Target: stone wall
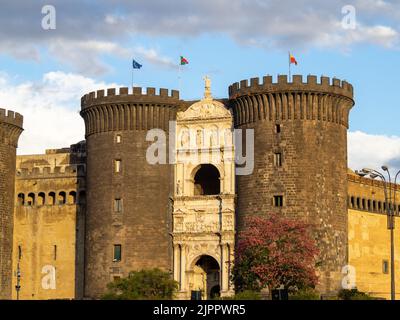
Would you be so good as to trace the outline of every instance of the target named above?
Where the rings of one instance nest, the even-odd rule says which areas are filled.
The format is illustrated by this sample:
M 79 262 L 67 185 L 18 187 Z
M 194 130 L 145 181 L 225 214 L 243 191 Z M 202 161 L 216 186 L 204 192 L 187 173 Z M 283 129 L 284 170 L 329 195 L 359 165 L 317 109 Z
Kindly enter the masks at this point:
M 107 284 L 117 277 L 127 276 L 130 271 L 157 267 L 172 272 L 171 213 L 170 197 L 173 186 L 173 167 L 168 164 L 150 164 L 146 159 L 146 151 L 153 141 L 146 141 L 146 136 L 149 129 L 158 128 L 169 134 L 169 120 L 176 119 L 176 110 L 179 103 L 179 94 L 174 90 L 170 96 L 164 88 L 157 95 L 154 88 L 148 88 L 146 94 L 142 94 L 142 88 L 134 88 L 132 93 L 128 94 L 128 88 L 120 88 L 117 95 L 114 89 L 107 89 L 107 97 L 102 90 L 83 97 L 81 114 L 85 121 L 87 143 L 88 147 L 87 176 L 88 195 L 87 202 L 85 273 L 85 296 L 89 298 L 98 298 L 105 292 Z M 122 250 L 121 261 L 115 260 L 113 255 L 114 245 L 121 245 Z M 121 200 L 122 208 L 119 212 L 115 208 L 115 199 Z M 121 165 L 120 172 L 116 172 L 115 168 L 117 159 Z M 170 140 L 166 137 L 167 145 Z
M 240 230 L 245 216 L 254 214 L 259 215 L 266 215 L 272 212 L 276 212 L 289 216 L 303 219 L 312 225 L 320 253 L 318 259 L 321 265 L 318 269 L 319 281 L 318 289 L 325 293 L 336 291 L 340 288 L 341 278 L 341 268 L 347 264 L 347 140 L 348 114 L 354 103 L 352 99 L 352 86 L 335 78 L 332 82 L 324 76 L 318 84 L 316 76 L 308 76 L 306 84 L 302 82 L 301 76 L 293 76 L 293 82 L 288 82 L 286 76 L 278 76 L 278 81 L 274 84 L 271 77 L 265 77 L 260 85 L 259 79 L 252 79 L 249 86 L 246 81 L 234 84 L 229 89 L 231 106 L 234 113 L 236 129 L 254 129 L 254 170 L 252 175 L 237 176 L 238 216 L 238 225 Z M 276 164 L 276 154 L 281 154 L 282 166 Z M 278 196 L 282 197 L 284 203 L 280 206 L 275 203 Z
M 13 270 L 21 273 L 19 298 L 24 300 L 37 299 L 41 300 L 50 299 L 80 299 L 83 295 L 83 273 L 84 227 L 86 197 L 85 192 L 85 152 L 73 152 L 68 148 L 60 150 L 49 150 L 43 155 L 17 156 L 17 165 L 15 193 L 13 259 Z M 17 276 L 12 276 L 13 286 L 17 285 Z M 17 297 L 15 289 L 13 291 L 13 300 Z
M 361 178 L 349 171 L 348 178 L 348 202 L 349 206 L 348 215 L 348 239 L 349 261 L 351 277 L 354 277 L 355 286 L 361 291 L 366 292 L 373 296 L 390 299 L 390 231 L 388 229 L 384 191 L 383 186 L 379 179 L 374 180 L 365 178 Z M 400 239 L 400 219 L 398 215 L 399 209 L 400 194 L 396 194 L 397 203 L 394 234 L 395 234 L 395 263 L 396 271 L 400 263 L 400 251 L 399 247 Z M 400 273 L 395 271 L 396 283 L 400 281 Z M 400 299 L 400 293 L 396 292 L 396 299 Z M 388 269 L 384 271 L 384 263 Z M 398 184 L 396 190 L 400 190 Z M 392 185 L 393 191 L 396 186 Z
M 13 223 L 13 211 L 14 191 L 15 177 L 16 155 L 16 149 L 19 137 L 22 131 L 22 124 L 23 120 L 21 115 L 10 111 L 6 112 L 4 109 L 0 109 L 0 299 L 10 299 L 12 290 L 11 284 L 12 272 L 12 255 Z

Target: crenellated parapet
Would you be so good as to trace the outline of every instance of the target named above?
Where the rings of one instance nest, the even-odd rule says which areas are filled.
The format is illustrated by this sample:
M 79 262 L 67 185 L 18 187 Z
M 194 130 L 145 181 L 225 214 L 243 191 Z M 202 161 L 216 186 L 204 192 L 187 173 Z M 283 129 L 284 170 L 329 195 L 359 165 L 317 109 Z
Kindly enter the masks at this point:
M 86 136 L 91 134 L 112 131 L 137 130 L 148 130 L 154 128 L 167 129 L 169 120 L 175 119 L 177 106 L 180 104 L 179 96 L 179 92 L 175 90 L 161 89 L 157 93 L 155 88 L 147 88 L 144 94 L 141 87 L 134 87 L 130 93 L 128 87 L 119 88 L 118 93 L 115 88 L 104 90 L 100 90 L 84 95 L 81 100 L 81 114 L 85 121 L 86 127 Z
M 61 166 L 49 167 L 51 166 L 45 167 L 23 168 L 17 169 L 16 174 L 16 179 L 51 179 L 60 178 L 81 177 L 85 177 L 86 172 L 86 168 L 84 164 L 74 165 Z
M 3 143 L 8 144 L 12 146 L 17 147 L 19 137 L 23 130 L 22 125 L 23 127 L 23 116 L 18 113 L 0 108 L 0 142 Z
M 331 79 L 327 77 L 321 77 L 318 83 L 317 77 L 312 75 L 307 76 L 307 81 L 303 83 L 303 76 L 294 74 L 293 79 L 290 83 L 286 75 L 279 75 L 276 82 L 273 82 L 272 76 L 265 76 L 261 83 L 259 78 L 254 78 L 250 79 L 250 84 L 246 79 L 233 84 L 229 87 L 229 95 L 233 108 L 235 119 L 235 125 L 238 126 L 254 122 L 258 120 L 280 121 L 291 120 L 317 120 L 330 122 L 340 124 L 348 127 L 348 119 L 349 111 L 354 104 L 353 97 L 353 86 L 347 82 L 336 79 Z

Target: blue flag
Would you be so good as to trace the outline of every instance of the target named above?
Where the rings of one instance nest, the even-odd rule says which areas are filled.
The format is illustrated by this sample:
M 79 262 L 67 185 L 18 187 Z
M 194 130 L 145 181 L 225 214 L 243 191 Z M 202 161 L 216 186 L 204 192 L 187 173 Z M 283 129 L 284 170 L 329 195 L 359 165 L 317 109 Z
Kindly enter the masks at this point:
M 133 59 L 133 61 L 132 66 L 133 64 L 133 69 L 139 69 L 143 66 L 142 65 L 138 63 L 138 62 Z

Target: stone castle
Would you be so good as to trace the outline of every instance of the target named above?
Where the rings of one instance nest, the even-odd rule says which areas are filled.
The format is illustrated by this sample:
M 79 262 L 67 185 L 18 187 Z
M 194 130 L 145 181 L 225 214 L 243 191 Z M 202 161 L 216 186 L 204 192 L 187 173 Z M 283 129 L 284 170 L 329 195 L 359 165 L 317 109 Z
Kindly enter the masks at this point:
M 333 293 L 349 282 L 362 290 L 383 298 L 390 297 L 389 253 L 389 232 L 386 227 L 385 204 L 383 185 L 377 181 L 360 177 L 347 168 L 347 135 L 349 112 L 353 106 L 353 87 L 345 81 L 323 77 L 308 76 L 304 83 L 302 76 L 296 75 L 291 80 L 281 74 L 274 83 L 271 76 L 242 81 L 229 86 L 229 98 L 213 100 L 209 78 L 205 79 L 205 94 L 200 101 L 180 100 L 178 91 L 132 88 L 107 89 L 89 93 L 81 98 L 81 114 L 85 123 L 85 140 L 65 149 L 47 150 L 45 154 L 16 156 L 17 140 L 22 131 L 22 116 L 0 109 L 0 280 L 0 299 L 69 299 L 98 298 L 104 293 L 107 283 L 127 275 L 132 270 L 157 267 L 170 272 L 179 283 L 178 299 L 189 299 L 192 291 L 202 291 L 204 297 L 233 295 L 234 289 L 230 279 L 234 258 L 235 238 L 243 227 L 243 218 L 249 215 L 268 215 L 271 211 L 312 223 L 319 250 L 318 290 L 325 294 Z M 164 147 L 166 155 L 159 154 Z M 400 235 L 396 229 L 396 241 Z

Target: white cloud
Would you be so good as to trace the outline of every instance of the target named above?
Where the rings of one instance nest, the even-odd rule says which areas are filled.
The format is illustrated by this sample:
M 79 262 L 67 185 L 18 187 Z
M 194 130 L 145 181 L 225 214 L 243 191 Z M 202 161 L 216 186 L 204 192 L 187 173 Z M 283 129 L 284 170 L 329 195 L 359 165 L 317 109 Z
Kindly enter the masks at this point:
M 115 87 L 120 87 L 121 85 L 111 83 L 97 82 L 90 78 L 75 74 L 60 72 L 45 73 L 39 82 L 28 82 L 17 84 L 13 84 L 11 79 L 3 73 L 0 73 L 0 105 L 5 108 L 19 113 L 24 116 L 24 131 L 21 136 L 19 143 L 18 154 L 43 153 L 45 149 L 59 148 L 65 147 L 84 139 L 84 123 L 79 114 L 81 96 L 88 92 L 100 89 Z
M 49 44 L 49 53 L 57 60 L 73 67 L 80 73 L 91 76 L 98 76 L 111 70 L 111 67 L 104 63 L 100 57 L 107 55 L 121 58 L 127 61 L 128 65 L 133 57 L 138 57 L 147 61 L 148 63 L 167 68 L 176 68 L 177 64 L 173 62 L 170 58 L 163 56 L 155 48 L 146 48 L 142 46 L 137 46 L 131 49 L 126 48 L 116 43 L 108 41 L 99 41 L 95 40 L 85 41 L 79 41 L 56 39 Z
M 147 49 L 143 47 L 139 46 L 134 49 L 134 55 L 138 55 L 141 56 L 149 62 L 153 64 L 154 64 L 170 68 L 176 68 L 177 66 L 177 62 L 174 63 L 170 58 L 162 56 L 154 49 Z
M 399 40 L 399 33 L 394 29 L 390 27 L 381 25 L 367 26 L 359 24 L 355 30 L 348 30 L 340 40 L 345 45 L 349 46 L 356 43 L 368 43 L 377 45 L 382 46 L 387 48 L 391 48 L 397 45 Z
M 193 38 L 203 34 L 225 35 L 243 45 L 279 49 L 307 49 L 314 47 L 327 47 L 334 50 L 349 51 L 352 46 L 365 43 L 388 48 L 399 48 L 400 2 L 391 0 L 337 0 L 331 1 L 309 0 L 296 0 L 295 8 L 293 0 L 268 1 L 252 0 L 177 0 L 161 1 L 157 0 L 137 1 L 116 0 L 111 2 L 103 0 L 96 1 L 96 5 L 91 1 L 72 0 L 68 1 L 54 0 L 53 4 L 57 11 L 57 30 L 45 31 L 40 28 L 41 10 L 42 3 L 33 1 L 20 3 L 14 0 L 3 0 L 0 15 L 0 50 L 17 58 L 39 60 L 41 54 L 47 50 L 58 60 L 74 67 L 76 71 L 91 76 L 106 73 L 112 68 L 105 63 L 104 55 L 125 57 L 128 52 L 134 54 L 134 49 L 125 47 L 137 37 L 150 41 L 158 37 Z M 341 21 L 344 17 L 341 8 L 352 3 L 356 10 L 357 26 L 355 30 L 342 29 Z M 150 49 L 145 49 L 142 57 L 149 62 L 166 67 L 172 67 L 171 60 Z M 140 54 L 140 46 L 135 52 Z
M 380 169 L 382 165 L 388 165 L 391 169 L 392 173 L 400 169 L 400 137 L 396 136 L 377 135 L 369 134 L 359 131 L 349 132 L 348 137 L 348 164 L 351 169 L 358 170 L 364 168 Z
M 59 39 L 54 39 L 49 45 L 49 54 L 55 59 L 65 64 L 72 66 L 80 73 L 92 76 L 98 76 L 111 70 L 112 69 L 101 60 L 101 56 L 106 55 L 111 55 L 126 59 L 130 58 L 130 52 L 131 51 L 113 42 L 92 40 L 88 41 L 77 40 L 79 41 L 71 40 L 66 40 L 61 38 Z
M 18 154 L 43 153 L 45 149 L 59 148 L 64 147 L 84 139 L 84 123 L 79 114 L 81 96 L 91 91 L 113 87 L 120 87 L 124 85 L 112 83 L 98 82 L 90 78 L 75 74 L 57 71 L 44 74 L 41 80 L 37 82 L 27 82 L 14 84 L 12 79 L 4 72 L 0 72 L 0 106 L 21 113 L 24 117 L 24 130 L 19 143 Z M 400 169 L 400 137 L 396 136 L 376 135 L 357 131 L 348 133 L 348 166 L 354 170 L 366 167 L 379 168 L 384 164 L 388 165 L 394 169 Z

